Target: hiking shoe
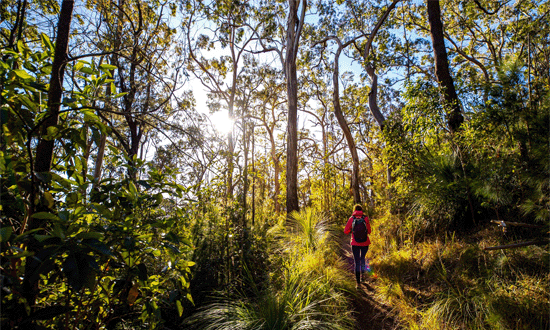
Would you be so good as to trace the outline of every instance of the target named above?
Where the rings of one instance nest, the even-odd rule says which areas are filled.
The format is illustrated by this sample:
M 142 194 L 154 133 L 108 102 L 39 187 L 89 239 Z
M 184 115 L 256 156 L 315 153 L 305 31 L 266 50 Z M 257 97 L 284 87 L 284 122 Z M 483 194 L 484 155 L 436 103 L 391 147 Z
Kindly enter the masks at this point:
M 356 288 L 358 291 L 361 287 L 361 283 L 356 283 L 355 289 Z

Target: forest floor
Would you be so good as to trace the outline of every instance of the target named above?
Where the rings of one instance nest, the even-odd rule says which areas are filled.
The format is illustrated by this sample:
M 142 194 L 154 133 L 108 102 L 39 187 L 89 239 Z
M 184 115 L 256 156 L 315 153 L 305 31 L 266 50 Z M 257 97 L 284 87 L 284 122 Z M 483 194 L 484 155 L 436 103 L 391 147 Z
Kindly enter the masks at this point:
M 390 307 L 384 305 L 378 302 L 374 297 L 376 284 L 376 278 L 369 277 L 362 284 L 356 295 L 352 295 L 353 299 L 352 304 L 354 308 L 353 314 L 356 320 L 355 330 L 390 330 L 401 329 L 392 314 Z M 347 263 L 349 274 L 355 284 L 354 265 L 353 256 L 351 250 L 349 235 L 344 235 L 341 241 L 342 254 Z

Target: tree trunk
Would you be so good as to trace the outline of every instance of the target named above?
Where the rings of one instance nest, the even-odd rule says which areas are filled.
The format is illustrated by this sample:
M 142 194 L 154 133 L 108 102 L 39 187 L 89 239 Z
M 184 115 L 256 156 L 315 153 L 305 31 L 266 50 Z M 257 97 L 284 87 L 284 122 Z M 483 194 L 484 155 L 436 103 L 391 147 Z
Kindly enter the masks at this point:
M 273 199 L 275 211 L 278 215 L 281 211 L 281 207 L 279 201 L 280 187 L 280 183 L 279 179 L 280 175 L 280 164 L 278 156 L 276 154 L 275 144 L 272 144 L 272 148 L 271 152 L 273 163 L 274 161 L 274 190 Z
M 97 156 L 96 159 L 94 171 L 94 181 L 93 185 L 95 186 L 98 185 L 101 180 L 102 172 L 103 160 L 105 151 L 106 139 L 106 134 L 101 133 L 100 142 L 98 146 Z
M 233 37 L 234 39 L 235 29 L 232 30 L 231 49 L 232 57 L 233 61 L 232 70 L 232 83 L 229 96 L 228 109 L 228 115 L 230 120 L 233 120 L 234 116 L 234 107 L 236 94 L 237 90 L 238 66 L 238 61 L 237 57 L 235 53 L 235 47 Z M 227 162 L 228 171 L 227 178 L 227 189 L 226 194 L 229 201 L 233 198 L 233 174 L 235 165 L 234 164 L 234 157 L 235 149 L 233 137 L 233 129 L 228 134 L 228 149 Z M 230 24 L 233 22 L 229 22 Z
M 360 204 L 361 202 L 359 178 L 359 159 L 355 143 L 347 122 L 342 112 L 340 103 L 339 92 L 339 64 L 338 66 L 339 59 L 342 49 L 342 45 L 340 44 L 335 54 L 333 76 L 333 103 L 335 115 L 347 141 L 352 158 L 353 163 L 353 167 L 351 183 L 353 194 L 355 204 Z
M 364 54 L 363 56 L 366 63 L 365 66 L 367 73 L 371 79 L 371 89 L 369 93 L 369 107 L 372 114 L 379 126 L 381 131 L 384 131 L 385 127 L 385 118 L 378 107 L 377 100 L 377 76 L 375 72 L 375 68 L 369 60 L 370 50 L 375 37 L 379 29 L 400 0 L 393 0 L 377 23 L 373 30 L 370 34 L 366 44 Z M 391 181 L 391 169 L 387 163 L 387 170 L 388 194 L 388 200 L 392 200 L 392 195 L 390 187 Z M 390 212 L 393 212 L 393 208 L 390 207 Z
M 254 122 L 252 122 L 252 133 L 251 131 L 252 137 L 252 171 L 253 175 L 252 180 L 252 205 L 251 224 L 253 228 L 255 224 L 255 208 L 256 190 L 255 192 L 256 184 L 256 180 L 255 159 L 255 129 Z
M 27 0 L 25 0 L 22 2 L 19 0 L 17 8 L 16 19 L 10 33 L 7 47 L 11 49 L 15 49 L 16 39 L 19 40 L 22 38 L 22 32 L 25 19 L 27 4 Z
M 47 135 L 49 127 L 56 127 L 58 120 L 62 95 L 62 87 L 66 63 L 71 20 L 74 4 L 74 0 L 63 0 L 58 23 L 54 60 L 52 66 L 52 72 L 50 78 L 50 88 L 48 92 L 47 114 L 41 128 L 41 136 L 36 149 L 35 172 L 48 172 L 51 170 L 54 144 L 54 139 L 44 139 Z
M 307 0 L 288 0 L 289 6 L 289 12 L 287 24 L 286 39 L 286 47 L 285 70 L 287 87 L 288 107 L 288 124 L 287 128 L 288 132 L 287 149 L 287 175 L 286 179 L 287 187 L 286 198 L 287 214 L 299 210 L 298 191 L 298 161 L 297 157 L 298 147 L 297 120 L 297 108 L 298 102 L 297 87 L 297 68 L 296 61 L 300 36 L 302 30 L 307 4 Z M 301 18 L 298 20 L 298 10 L 302 4 Z
M 242 177 L 243 175 L 243 185 L 242 202 L 241 202 L 243 210 L 242 219 L 242 224 L 243 228 L 246 228 L 246 217 L 248 209 L 247 201 L 247 197 L 249 185 L 249 181 L 248 177 L 249 171 L 248 165 L 249 167 L 248 161 L 250 142 L 250 133 L 248 132 L 247 125 L 248 124 L 245 119 L 244 115 L 242 120 L 243 134 L 243 144 L 244 148 L 243 149 L 244 163 Z
M 427 0 L 427 10 L 431 36 L 433 45 L 435 66 L 435 72 L 438 82 L 443 90 L 443 98 L 448 108 L 448 114 L 447 123 L 451 132 L 457 131 L 462 123 L 463 119 L 458 98 L 450 72 L 447 54 L 444 42 L 443 25 L 441 19 L 441 12 L 439 0 Z
M 70 32 L 70 26 L 74 4 L 74 0 L 63 0 L 58 22 L 54 60 L 52 64 L 52 72 L 50 78 L 50 88 L 48 92 L 47 115 L 40 129 L 40 138 L 36 150 L 36 160 L 34 167 L 34 172 L 48 172 L 51 170 L 54 145 L 54 140 L 45 138 L 48 132 L 48 127 L 55 127 L 58 123 L 62 94 L 62 87 L 67 56 L 68 44 Z M 23 289 L 21 295 L 26 299 L 33 312 L 36 308 L 36 297 L 40 291 L 38 278 L 36 279 L 29 275 L 29 269 L 33 263 L 28 256 L 26 259 L 25 274 L 22 285 Z M 43 220 L 33 219 L 36 221 L 31 221 L 34 210 L 34 192 L 32 192 L 30 201 L 32 205 L 27 215 L 27 223 L 22 226 L 21 233 L 25 230 L 26 225 L 29 230 L 40 228 Z M 37 253 L 40 248 L 32 239 L 27 248 L 30 252 Z
M 385 126 L 385 120 L 386 120 L 384 116 L 381 112 L 377 104 L 377 76 L 375 72 L 374 68 L 371 63 L 367 63 L 366 68 L 367 73 L 371 79 L 371 89 L 368 96 L 369 106 L 371 113 L 375 119 L 379 126 L 381 131 L 383 131 Z

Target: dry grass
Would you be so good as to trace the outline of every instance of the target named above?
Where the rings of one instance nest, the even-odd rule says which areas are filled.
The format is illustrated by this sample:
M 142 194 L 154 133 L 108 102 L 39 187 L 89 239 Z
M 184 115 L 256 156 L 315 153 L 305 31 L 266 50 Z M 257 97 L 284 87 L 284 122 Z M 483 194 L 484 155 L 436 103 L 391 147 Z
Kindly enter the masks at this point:
M 486 251 L 481 247 L 495 245 L 498 241 L 498 236 L 487 233 L 481 233 L 472 240 L 459 239 L 449 235 L 440 239 L 428 239 L 414 243 L 404 240 L 399 244 L 395 238 L 389 239 L 383 236 L 391 231 L 387 226 L 371 239 L 380 242 L 379 246 L 374 248 L 372 265 L 380 277 L 376 284 L 376 296 L 395 310 L 402 327 L 411 329 L 550 329 L 549 311 L 550 307 L 550 255 L 547 249 L 533 246 L 514 250 Z

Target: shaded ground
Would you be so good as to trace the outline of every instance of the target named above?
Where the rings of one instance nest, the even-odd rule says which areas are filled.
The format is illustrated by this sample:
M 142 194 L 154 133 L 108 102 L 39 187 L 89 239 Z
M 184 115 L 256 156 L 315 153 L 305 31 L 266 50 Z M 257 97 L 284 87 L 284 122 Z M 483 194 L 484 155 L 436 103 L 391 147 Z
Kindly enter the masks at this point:
M 396 321 L 392 315 L 390 308 L 376 301 L 373 297 L 375 283 L 375 279 L 369 277 L 362 285 L 357 295 L 354 295 L 353 303 L 354 311 L 354 315 L 356 319 L 356 324 L 355 329 L 360 330 L 386 330 L 401 329 L 398 326 Z M 346 259 L 349 271 L 349 276 L 355 281 L 353 256 L 352 256 L 349 236 L 343 236 L 341 243 L 342 250 L 341 253 Z

